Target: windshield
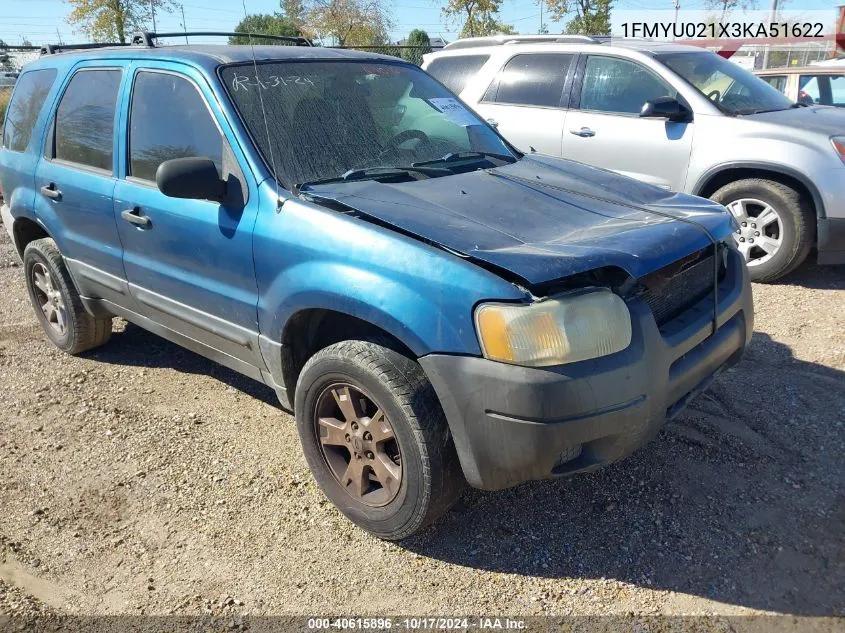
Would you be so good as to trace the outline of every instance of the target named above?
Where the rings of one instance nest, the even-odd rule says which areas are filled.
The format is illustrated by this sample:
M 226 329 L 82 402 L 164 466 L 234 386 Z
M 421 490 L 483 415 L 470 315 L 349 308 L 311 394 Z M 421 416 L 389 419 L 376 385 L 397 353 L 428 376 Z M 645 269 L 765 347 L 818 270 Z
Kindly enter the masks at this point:
M 422 71 L 404 64 L 367 60 L 361 61 L 276 62 L 258 64 L 257 69 L 251 64 L 224 67 L 220 74 L 228 92 L 268 165 L 275 165 L 277 179 L 289 190 L 303 183 L 341 177 L 354 171 L 413 166 L 424 163 L 444 168 L 407 170 L 403 175 L 412 179 L 450 174 L 464 163 L 494 155 L 491 165 L 514 161 L 516 157 L 500 137 L 451 93 Z M 266 112 L 267 131 L 265 127 L 262 101 Z
M 713 53 L 696 52 L 662 54 L 657 56 L 660 61 L 690 84 L 727 114 L 738 115 L 788 109 L 793 105 L 791 101 L 772 86 L 736 64 Z

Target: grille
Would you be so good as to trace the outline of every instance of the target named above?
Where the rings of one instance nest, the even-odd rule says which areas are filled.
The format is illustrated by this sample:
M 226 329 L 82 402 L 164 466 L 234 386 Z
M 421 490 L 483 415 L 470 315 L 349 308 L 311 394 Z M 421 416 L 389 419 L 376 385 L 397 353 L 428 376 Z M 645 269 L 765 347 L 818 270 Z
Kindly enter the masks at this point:
M 711 246 L 640 279 L 636 294 L 648 304 L 659 327 L 676 317 L 699 301 L 712 291 L 714 269 L 713 250 Z M 724 271 L 720 265 L 720 278 Z

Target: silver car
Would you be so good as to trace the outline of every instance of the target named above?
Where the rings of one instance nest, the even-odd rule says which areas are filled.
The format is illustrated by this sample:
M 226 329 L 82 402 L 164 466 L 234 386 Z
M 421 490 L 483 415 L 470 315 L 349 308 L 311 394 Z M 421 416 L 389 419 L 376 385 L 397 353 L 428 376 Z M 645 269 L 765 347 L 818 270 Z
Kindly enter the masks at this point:
M 516 147 L 524 151 L 560 156 L 612 170 L 664 188 L 708 197 L 726 206 L 739 221 L 735 238 L 755 281 L 772 281 L 792 271 L 817 246 L 819 264 L 845 264 L 845 110 L 798 104 L 736 64 L 702 48 L 643 41 L 610 42 L 583 36 L 499 37 L 460 40 L 426 56 L 423 67 L 496 126 Z

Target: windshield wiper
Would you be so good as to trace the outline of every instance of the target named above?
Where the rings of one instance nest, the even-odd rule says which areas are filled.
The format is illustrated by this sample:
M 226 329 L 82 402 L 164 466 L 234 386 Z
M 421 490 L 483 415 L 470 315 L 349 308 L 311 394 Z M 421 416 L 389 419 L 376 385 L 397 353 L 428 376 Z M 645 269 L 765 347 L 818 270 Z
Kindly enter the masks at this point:
M 791 104 L 790 108 L 794 108 L 793 109 L 797 108 L 810 107 L 810 104 L 798 102 Z
M 446 154 L 440 158 L 426 161 L 416 162 L 411 165 L 415 167 L 453 162 L 461 160 L 474 159 L 492 158 L 509 163 L 516 162 L 516 157 L 509 155 L 504 155 L 496 153 L 479 151 L 462 151 L 458 152 L 451 152 Z
M 783 111 L 790 108 L 775 108 L 771 109 L 760 109 L 740 110 L 735 113 L 741 116 L 748 115 L 752 115 L 756 114 L 774 112 Z M 794 107 L 793 105 L 789 107 Z
M 430 178 L 449 175 L 453 175 L 451 171 L 445 169 L 429 168 L 413 165 L 409 166 L 392 166 L 351 169 L 339 176 L 308 181 L 295 185 L 293 193 L 297 194 L 305 188 L 315 185 L 375 179 L 407 175 L 413 173 L 418 173 Z

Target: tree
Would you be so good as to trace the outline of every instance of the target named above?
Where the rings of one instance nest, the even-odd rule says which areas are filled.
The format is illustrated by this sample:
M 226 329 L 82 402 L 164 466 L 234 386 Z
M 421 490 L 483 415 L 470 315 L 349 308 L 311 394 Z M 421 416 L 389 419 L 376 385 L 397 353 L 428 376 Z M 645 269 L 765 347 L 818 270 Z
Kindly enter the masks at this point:
M 240 33 L 247 33 L 290 36 L 296 36 L 301 35 L 301 31 L 297 27 L 293 20 L 278 12 L 273 14 L 254 14 L 248 15 L 235 27 L 234 31 Z M 229 44 L 250 44 L 250 38 L 243 36 L 235 36 L 229 38 Z
M 305 19 L 305 8 L 303 0 L 281 0 L 280 3 L 284 16 L 295 24 L 295 25 L 301 32 L 303 27 Z
M 566 29 L 567 34 L 609 35 L 611 30 L 610 13 L 612 6 L 612 0 L 542 0 L 545 4 L 549 11 L 551 20 L 555 22 L 560 21 L 569 14 L 575 13 L 568 23 Z
M 415 29 L 410 32 L 406 41 L 406 46 L 413 46 L 418 48 L 401 49 L 401 57 L 405 60 L 418 65 L 422 65 L 422 56 L 432 51 L 430 38 L 425 30 Z
M 714 11 L 718 11 L 720 15 L 720 21 L 724 21 L 730 11 L 736 8 L 739 8 L 744 11 L 749 9 L 753 9 L 756 5 L 755 0 L 705 0 L 705 8 Z
M 387 44 L 391 22 L 389 12 L 383 0 L 303 0 L 304 26 L 307 31 L 314 34 L 317 38 L 329 40 L 330 43 L 340 46 L 366 46 Z
M 7 71 L 13 70 L 13 66 L 11 57 L 8 52 L 8 45 L 0 38 L 0 70 Z
M 447 5 L 441 10 L 445 18 L 453 23 L 463 21 L 463 25 L 459 37 L 475 37 L 491 35 L 500 33 L 509 34 L 515 33 L 513 27 L 502 23 L 498 18 L 502 0 L 448 0 Z
M 147 28 L 151 21 L 153 9 L 157 12 L 171 12 L 176 6 L 173 0 L 68 0 L 73 9 L 67 19 L 68 23 L 77 27 L 96 42 L 115 41 L 126 43 L 127 34 Z

